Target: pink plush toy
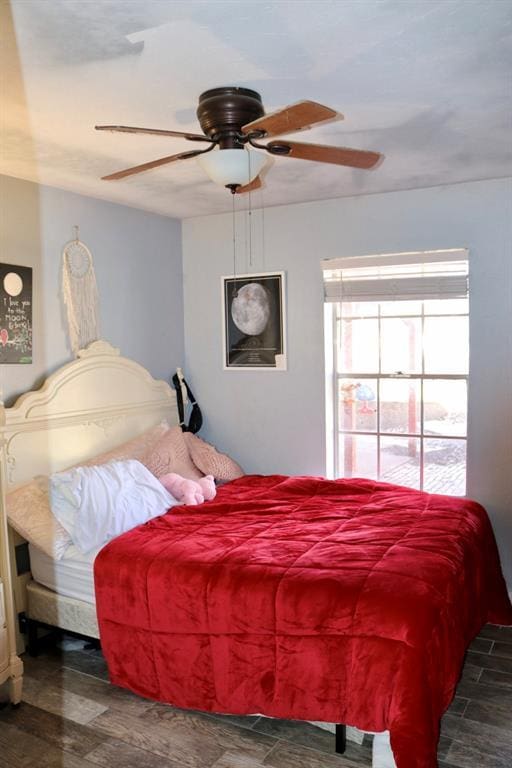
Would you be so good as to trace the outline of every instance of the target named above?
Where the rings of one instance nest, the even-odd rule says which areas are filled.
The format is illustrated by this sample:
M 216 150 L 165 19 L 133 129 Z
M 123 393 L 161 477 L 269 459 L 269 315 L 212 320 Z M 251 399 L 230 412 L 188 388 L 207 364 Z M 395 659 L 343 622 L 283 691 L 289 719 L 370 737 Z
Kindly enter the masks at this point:
M 158 478 L 167 490 L 176 500 L 181 502 L 186 505 L 197 505 L 214 498 L 216 494 L 216 489 L 214 479 L 211 474 L 197 480 L 189 480 L 176 473 L 168 473 Z

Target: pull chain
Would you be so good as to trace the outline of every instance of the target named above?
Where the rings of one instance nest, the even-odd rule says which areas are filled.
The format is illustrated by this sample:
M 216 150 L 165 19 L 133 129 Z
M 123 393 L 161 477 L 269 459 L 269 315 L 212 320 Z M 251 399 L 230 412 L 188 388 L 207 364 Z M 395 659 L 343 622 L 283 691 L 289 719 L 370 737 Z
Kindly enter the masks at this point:
M 249 263 L 251 270 L 253 266 L 252 249 L 252 210 L 251 195 L 253 193 L 249 192 L 249 209 L 248 213 L 249 219 Z
M 235 290 L 233 295 L 233 299 L 237 295 L 236 286 L 236 240 L 235 217 L 235 194 L 232 194 L 232 233 L 233 255 L 233 268 L 234 284 Z
M 249 206 L 248 211 L 249 233 L 249 265 L 251 269 L 253 265 L 252 252 L 252 193 L 253 192 L 249 191 Z M 248 152 L 249 156 L 249 178 L 251 178 L 251 154 L 252 153 Z
M 265 255 L 266 251 L 265 234 L 265 205 L 264 196 L 262 190 L 261 199 L 261 210 L 262 232 L 262 266 L 264 272 L 265 270 Z

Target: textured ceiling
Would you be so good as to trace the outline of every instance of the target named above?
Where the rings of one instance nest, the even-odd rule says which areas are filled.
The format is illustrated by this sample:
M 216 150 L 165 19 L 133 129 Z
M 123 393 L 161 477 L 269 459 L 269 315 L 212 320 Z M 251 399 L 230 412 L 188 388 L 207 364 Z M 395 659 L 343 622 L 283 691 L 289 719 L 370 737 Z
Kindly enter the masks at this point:
M 385 154 L 385 162 L 371 172 L 284 158 L 273 158 L 264 189 L 252 194 L 252 206 L 275 205 L 512 175 L 511 107 L 512 37 L 512 3 L 508 0 L 282 0 L 269 1 L 119 0 L 1 0 L 3 37 L 1 72 L 2 98 L 0 172 L 180 218 L 230 210 L 232 202 L 228 191 L 213 184 L 193 159 L 114 182 L 100 181 L 101 175 L 198 146 L 179 139 L 95 132 L 93 125 L 110 123 L 200 132 L 195 113 L 199 93 L 214 86 L 233 85 L 253 88 L 261 93 L 267 112 L 305 98 L 315 100 L 341 111 L 346 119 L 300 134 L 300 140 L 376 150 Z M 237 199 L 237 205 L 247 205 L 247 196 Z

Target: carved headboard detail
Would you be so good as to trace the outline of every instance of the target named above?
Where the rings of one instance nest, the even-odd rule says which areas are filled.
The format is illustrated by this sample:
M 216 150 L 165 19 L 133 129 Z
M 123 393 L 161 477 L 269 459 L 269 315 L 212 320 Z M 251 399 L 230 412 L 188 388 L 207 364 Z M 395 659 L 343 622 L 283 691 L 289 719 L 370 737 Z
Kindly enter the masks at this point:
M 121 356 L 119 350 L 104 341 L 97 341 L 78 353 L 78 358 L 50 375 L 39 390 L 27 392 L 10 408 L 0 407 L 0 442 L 4 448 L 5 466 L 8 488 L 23 483 L 40 474 L 48 475 L 108 450 L 144 431 L 165 418 L 171 424 L 178 424 L 175 392 L 166 382 L 155 380 L 148 371 L 135 362 Z

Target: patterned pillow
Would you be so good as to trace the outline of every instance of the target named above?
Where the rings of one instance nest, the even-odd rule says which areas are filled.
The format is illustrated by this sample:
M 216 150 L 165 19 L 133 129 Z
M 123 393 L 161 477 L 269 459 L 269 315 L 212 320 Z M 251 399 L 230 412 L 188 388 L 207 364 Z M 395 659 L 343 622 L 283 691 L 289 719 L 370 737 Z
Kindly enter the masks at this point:
M 195 466 L 205 475 L 212 475 L 218 481 L 229 481 L 240 477 L 245 474 L 241 467 L 232 459 L 228 456 L 217 451 L 215 447 L 189 432 L 182 433 L 189 450 L 190 456 Z
M 169 429 L 169 425 L 166 421 L 162 421 L 161 423 L 147 430 L 141 434 L 107 452 L 94 457 L 85 462 L 79 462 L 79 466 L 99 466 L 113 461 L 136 460 L 142 461 L 150 453 L 154 446 L 159 440 Z
M 51 558 L 60 560 L 73 540 L 52 514 L 49 503 L 47 477 L 39 477 L 9 493 L 6 497 L 7 515 L 10 525 L 24 538 Z
M 188 433 L 182 433 L 181 427 L 177 426 L 168 430 L 158 441 L 146 457 L 142 458 L 141 461 L 157 478 L 169 472 L 174 472 L 188 479 L 200 479 L 204 474 L 195 466 L 190 457 L 188 448 L 183 436 Z

